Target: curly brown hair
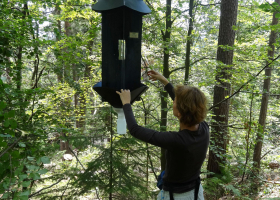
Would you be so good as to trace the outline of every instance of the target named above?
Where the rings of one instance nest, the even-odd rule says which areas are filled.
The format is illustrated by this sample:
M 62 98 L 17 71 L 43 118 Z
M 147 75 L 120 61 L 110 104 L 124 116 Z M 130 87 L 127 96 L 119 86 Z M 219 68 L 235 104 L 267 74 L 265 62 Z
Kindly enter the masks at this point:
M 203 92 L 199 89 L 195 87 L 184 85 L 177 85 L 175 88 L 174 93 L 175 91 L 176 104 L 177 108 L 181 115 L 180 122 L 188 126 L 193 126 L 200 123 L 201 122 L 206 118 L 207 112 L 207 101 L 206 97 Z

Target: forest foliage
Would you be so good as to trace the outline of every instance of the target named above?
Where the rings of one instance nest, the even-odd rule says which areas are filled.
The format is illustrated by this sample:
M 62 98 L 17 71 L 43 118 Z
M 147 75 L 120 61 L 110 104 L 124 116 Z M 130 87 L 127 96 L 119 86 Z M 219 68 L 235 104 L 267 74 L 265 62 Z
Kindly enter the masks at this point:
M 0 170 L 0 199 L 91 199 L 154 199 L 159 191 L 156 187 L 156 179 L 162 168 L 160 149 L 135 139 L 128 134 L 121 135 L 116 134 L 116 124 L 117 114 L 109 104 L 101 100 L 97 93 L 92 90 L 92 86 L 101 80 L 101 15 L 91 10 L 95 0 L 0 0 Z M 158 130 L 179 130 L 178 122 L 172 114 L 172 102 L 163 92 L 163 86 L 159 83 L 149 81 L 146 76 L 147 70 L 152 69 L 168 74 L 168 78 L 174 85 L 186 83 L 200 88 L 207 96 L 210 108 L 206 121 L 213 126 L 213 110 L 214 86 L 218 84 L 215 78 L 220 73 L 219 69 L 226 68 L 231 77 L 223 80 L 231 85 L 228 97 L 229 109 L 226 140 L 227 148 L 215 155 L 222 158 L 220 173 L 214 174 L 207 169 L 208 156 L 203 164 L 201 177 L 206 199 L 217 199 L 224 196 L 246 199 L 279 197 L 280 133 L 280 101 L 279 34 L 280 24 L 271 25 L 272 17 L 280 18 L 280 8 L 278 2 L 259 0 L 238 0 L 237 22 L 232 28 L 235 32 L 235 42 L 233 46 L 223 45 L 218 47 L 226 51 L 234 51 L 233 63 L 229 66 L 217 60 L 218 39 L 220 23 L 220 0 L 163 1 L 159 0 L 144 0 L 153 12 L 143 17 L 142 54 L 142 80 L 149 88 L 142 96 L 141 100 L 133 103 L 133 110 L 139 125 Z M 263 95 L 269 93 L 265 125 L 260 127 L 259 116 Z M 258 139 L 263 137 L 260 166 L 254 165 L 253 156 Z M 270 35 L 273 30 L 276 34 L 274 57 L 269 57 L 268 53 L 271 49 L 269 42 Z M 269 92 L 263 89 L 263 82 L 269 78 L 270 82 Z M 270 67 L 272 72 L 268 78 L 265 72 Z M 186 76 L 186 62 L 190 67 Z M 210 144 L 215 151 L 216 144 Z M 164 111 L 168 117 L 163 118 Z M 168 8 L 172 8 L 167 16 Z M 189 62 L 185 60 L 189 55 Z M 168 57 L 168 62 L 163 61 Z M 166 124 L 161 123 L 166 119 Z M 187 45 L 190 49 L 188 54 Z

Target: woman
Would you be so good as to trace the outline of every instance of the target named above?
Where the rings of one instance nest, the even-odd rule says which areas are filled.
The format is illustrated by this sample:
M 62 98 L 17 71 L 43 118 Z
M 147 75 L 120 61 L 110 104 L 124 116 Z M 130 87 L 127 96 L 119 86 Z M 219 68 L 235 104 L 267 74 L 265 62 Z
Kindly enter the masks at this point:
M 165 89 L 173 100 L 173 115 L 179 119 L 180 127 L 180 132 L 160 132 L 142 127 L 138 125 L 134 117 L 130 103 L 130 91 L 121 89 L 121 93 L 117 91 L 121 98 L 128 128 L 132 136 L 156 146 L 166 149 L 166 166 L 165 173 L 163 177 L 163 189 L 158 196 L 158 200 L 164 199 L 165 200 L 191 200 L 195 199 L 203 200 L 203 190 L 200 181 L 200 170 L 206 155 L 209 143 L 209 128 L 207 124 L 204 120 L 207 112 L 206 103 L 207 103 L 205 95 L 198 88 L 183 85 L 177 86 L 174 91 L 173 87 L 164 76 L 155 71 L 152 70 L 147 73 L 152 81 L 158 80 L 165 85 Z

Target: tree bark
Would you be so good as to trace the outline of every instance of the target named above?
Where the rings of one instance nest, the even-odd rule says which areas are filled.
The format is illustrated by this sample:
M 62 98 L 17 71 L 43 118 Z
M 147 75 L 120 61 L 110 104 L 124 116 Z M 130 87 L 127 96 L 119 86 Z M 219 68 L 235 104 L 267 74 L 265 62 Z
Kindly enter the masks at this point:
M 261 157 L 262 146 L 263 142 L 266 118 L 269 98 L 270 84 L 272 71 L 272 67 L 270 64 L 265 70 L 265 77 L 263 85 L 263 92 L 261 104 L 261 109 L 260 109 L 258 130 L 256 138 L 256 142 L 254 150 L 253 160 L 256 173 L 259 173 Z M 270 39 L 269 37 L 268 61 L 265 63 L 267 64 L 273 59 L 274 55 L 275 47 L 274 45 L 276 41 L 277 35 L 276 31 L 271 30 Z M 278 20 L 275 16 L 276 12 L 273 14 L 272 25 L 274 25 L 278 24 Z M 280 0 L 275 0 L 276 3 L 280 5 Z
M 59 40 L 60 42 L 61 36 L 61 21 L 59 20 L 57 20 L 57 24 L 58 34 L 55 34 L 56 38 L 57 43 Z M 63 80 L 62 75 L 64 73 L 60 73 L 58 69 L 57 71 L 57 80 L 58 82 L 62 82 L 62 78 Z M 56 5 L 55 9 L 54 14 L 59 15 L 60 15 L 60 9 L 58 5 Z M 56 53 L 55 55 L 57 56 Z
M 217 73 L 216 78 L 216 84 L 214 87 L 214 105 L 225 99 L 230 94 L 230 90 L 231 86 L 229 82 L 231 75 L 230 70 L 232 69 L 233 55 L 233 50 L 226 49 L 226 47 L 221 47 L 221 45 L 228 46 L 232 47 L 234 44 L 235 32 L 232 28 L 233 25 L 236 25 L 237 18 L 238 0 L 221 0 L 221 10 L 220 23 L 218 43 L 217 56 L 217 60 L 219 63 L 216 69 Z M 221 167 L 225 160 L 225 156 L 227 149 L 228 126 L 229 104 L 229 99 L 221 104 L 213 110 L 214 114 L 213 119 L 213 123 L 210 140 L 211 141 L 208 164 L 207 169 L 211 172 L 221 174 L 222 167 Z
M 170 55 L 168 47 L 169 41 L 170 43 L 171 33 L 171 28 L 172 24 L 171 17 L 171 1 L 173 0 L 166 0 L 166 24 L 165 33 L 162 32 L 163 36 L 164 49 L 163 54 L 164 52 L 163 69 L 163 76 L 166 76 L 164 77 L 169 78 L 170 74 L 169 67 L 169 61 Z M 161 94 L 161 114 L 160 131 L 166 131 L 167 121 L 167 112 L 168 114 L 167 108 L 167 104 L 168 94 L 166 91 L 162 91 Z M 162 171 L 165 170 L 166 160 L 165 153 L 165 149 L 161 148 L 161 169 Z
M 71 154 L 71 152 L 69 148 L 69 142 L 65 140 L 66 141 L 60 140 L 60 150 L 63 151 L 65 150 L 65 154 Z M 70 36 L 71 34 L 70 29 L 71 25 L 70 22 L 66 21 L 65 22 L 65 32 L 66 36 Z M 70 105 L 70 101 L 66 99 L 67 100 L 63 100 L 65 101 L 61 103 L 66 104 L 65 107 L 71 106 Z M 65 136 L 64 133 L 61 133 L 62 138 L 63 137 Z M 63 76 L 62 78 L 64 78 Z
M 86 85 L 86 88 L 82 89 L 80 94 L 79 96 L 79 117 L 76 123 L 77 124 L 77 128 L 81 128 L 81 133 L 83 133 L 85 129 L 86 121 L 85 117 L 86 117 L 87 110 L 86 103 L 86 96 L 88 87 Z M 83 81 L 86 82 L 90 81 L 91 66 L 87 65 L 86 64 L 84 72 L 84 76 Z M 90 53 L 92 53 L 93 39 L 91 39 L 88 44 L 88 49 Z M 76 94 L 75 97 L 75 101 L 77 100 L 78 101 L 78 99 L 76 99 Z M 73 76 L 74 74 L 74 70 L 76 69 L 73 69 Z M 78 103 L 78 102 L 75 102 L 75 105 Z
M 192 42 L 191 33 L 192 35 L 193 27 L 193 6 L 194 0 L 190 0 L 189 5 L 189 24 L 187 38 L 186 51 L 185 68 L 185 83 L 188 83 L 189 79 L 190 67 L 190 53 Z
M 20 43 L 18 50 L 16 66 L 16 86 L 18 90 L 21 90 L 22 82 L 22 55 L 23 47 Z M 22 38 L 24 38 L 24 34 L 26 30 L 25 31 L 26 25 L 25 18 L 26 18 L 28 6 L 26 2 L 24 5 L 23 3 L 22 20 L 22 29 L 21 34 Z

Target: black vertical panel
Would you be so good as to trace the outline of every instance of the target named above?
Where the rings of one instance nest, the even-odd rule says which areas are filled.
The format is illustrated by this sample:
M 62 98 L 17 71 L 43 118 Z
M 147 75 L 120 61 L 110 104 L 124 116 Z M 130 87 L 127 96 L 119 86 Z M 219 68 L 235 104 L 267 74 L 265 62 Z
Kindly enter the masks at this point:
M 102 86 L 117 89 L 117 90 L 121 89 L 120 81 L 121 63 L 118 58 L 118 39 L 123 37 L 123 27 L 122 14 L 121 9 L 112 9 L 114 10 L 107 11 L 102 13 Z
M 125 14 L 129 16 L 125 16 L 126 21 L 125 34 L 126 41 L 127 45 L 127 51 L 126 68 L 125 73 L 126 71 L 126 82 L 128 86 L 131 90 L 138 88 L 141 84 L 141 48 L 142 26 L 142 18 L 143 14 L 126 7 L 126 11 Z M 138 33 L 138 38 L 130 38 L 130 32 L 134 33 Z
M 102 13 L 102 87 L 107 87 L 112 88 L 117 90 L 124 89 L 128 89 L 133 90 L 141 86 L 141 46 L 142 18 L 143 14 L 141 13 L 126 7 L 122 7 L 106 11 Z M 123 71 L 121 71 L 122 67 L 122 62 L 119 58 L 118 45 L 118 40 L 125 39 L 126 43 L 126 59 L 124 65 Z M 130 32 L 138 33 L 138 38 L 130 38 Z M 124 77 L 125 86 L 121 85 L 122 80 L 120 78 Z

